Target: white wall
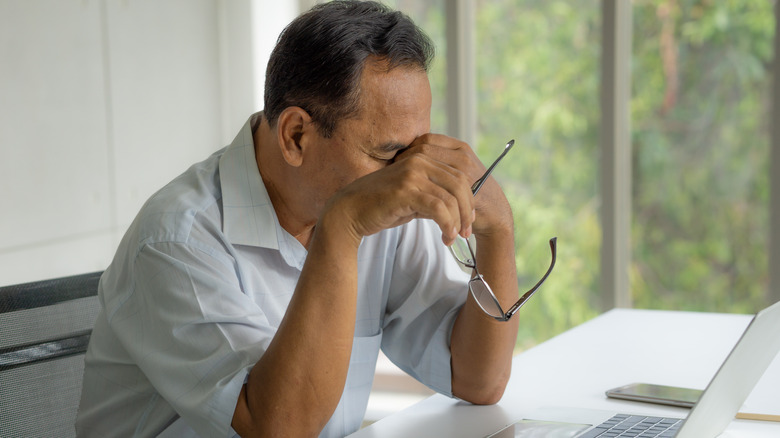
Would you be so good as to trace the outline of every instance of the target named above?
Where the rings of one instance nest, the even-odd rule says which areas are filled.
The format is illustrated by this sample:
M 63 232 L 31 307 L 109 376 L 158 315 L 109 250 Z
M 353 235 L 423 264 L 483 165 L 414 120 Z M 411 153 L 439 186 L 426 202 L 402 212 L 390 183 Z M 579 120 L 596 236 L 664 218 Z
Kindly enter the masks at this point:
M 262 73 L 270 48 L 265 48 L 297 12 L 297 1 L 245 0 L 0 0 L 0 284 L 10 284 L 104 269 L 110 261 L 121 236 L 146 198 L 188 167 L 229 142 L 251 112 L 262 108 Z M 263 17 L 263 26 L 253 24 L 257 17 Z

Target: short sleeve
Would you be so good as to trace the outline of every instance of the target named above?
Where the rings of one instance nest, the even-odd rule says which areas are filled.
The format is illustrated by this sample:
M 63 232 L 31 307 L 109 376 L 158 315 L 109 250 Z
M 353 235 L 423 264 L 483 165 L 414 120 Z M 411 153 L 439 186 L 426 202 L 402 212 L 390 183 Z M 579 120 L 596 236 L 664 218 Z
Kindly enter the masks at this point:
M 249 371 L 267 348 L 274 333 L 262 311 L 243 291 L 232 259 L 224 252 L 215 251 L 206 246 L 176 242 L 166 242 L 145 245 L 133 262 L 121 271 L 115 270 L 103 280 L 108 285 L 133 285 L 106 304 L 109 323 L 123 346 L 158 392 L 200 436 L 224 437 L 229 435 L 232 418 L 241 388 Z
M 451 397 L 450 337 L 455 320 L 467 297 L 469 276 L 457 264 L 451 256 L 446 246 L 441 243 L 439 228 L 430 220 L 415 220 L 403 227 L 399 240 L 384 320 L 382 348 L 386 355 L 400 368 L 435 391 Z

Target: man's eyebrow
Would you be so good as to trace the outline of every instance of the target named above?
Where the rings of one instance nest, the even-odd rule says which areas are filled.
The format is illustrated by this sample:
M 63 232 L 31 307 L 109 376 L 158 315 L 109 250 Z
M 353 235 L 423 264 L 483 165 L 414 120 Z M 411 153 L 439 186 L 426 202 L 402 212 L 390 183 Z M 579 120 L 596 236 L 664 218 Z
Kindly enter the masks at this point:
M 380 145 L 378 148 L 379 151 L 389 153 L 396 153 L 405 149 L 409 147 L 409 145 L 403 144 L 398 142 L 390 141 Z

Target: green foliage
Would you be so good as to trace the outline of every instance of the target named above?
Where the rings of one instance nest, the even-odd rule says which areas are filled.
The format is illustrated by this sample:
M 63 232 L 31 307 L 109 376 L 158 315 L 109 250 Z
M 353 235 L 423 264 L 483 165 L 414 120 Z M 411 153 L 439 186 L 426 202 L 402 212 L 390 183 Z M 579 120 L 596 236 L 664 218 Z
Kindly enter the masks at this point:
M 768 66 L 771 58 L 774 24 L 771 1 L 635 0 L 631 108 L 633 156 L 632 266 L 630 274 L 633 299 L 636 307 L 717 311 L 753 312 L 764 305 L 767 282 L 768 178 Z M 478 2 L 477 31 L 479 118 L 478 153 L 488 161 L 508 138 L 515 137 L 519 143 L 498 169 L 498 176 L 514 208 L 517 238 L 517 264 L 521 289 L 544 269 L 546 239 L 558 234 L 560 249 L 558 267 L 538 295 L 517 315 L 523 318 L 519 344 L 526 347 L 596 315 L 599 301 L 599 252 L 601 239 L 598 192 L 600 1 L 555 1 L 485 0 Z
M 535 283 L 549 264 L 548 238 L 558 236 L 558 262 L 549 280 L 517 315 L 521 322 L 518 344 L 523 349 L 597 315 L 600 231 L 597 196 L 599 39 L 600 35 L 598 2 L 530 1 L 493 0 L 479 2 L 476 19 L 478 63 L 477 67 L 479 128 L 478 153 L 486 157 L 494 156 L 508 138 L 516 138 L 517 144 L 496 170 L 497 177 L 504 188 L 515 213 L 517 267 L 521 292 Z
M 754 312 L 765 305 L 768 276 L 769 112 L 770 66 L 775 28 L 772 0 L 633 0 L 633 35 L 631 120 L 633 155 L 632 178 L 632 239 L 631 290 L 635 307 L 708 311 Z M 515 317 L 522 318 L 518 344 L 523 349 L 598 314 L 600 293 L 599 272 L 601 233 L 599 218 L 599 92 L 601 36 L 600 0 L 475 0 L 478 110 L 477 152 L 485 163 L 493 159 L 510 137 L 518 142 L 495 172 L 515 211 L 517 280 L 522 292 L 535 283 L 549 263 L 548 238 L 559 236 L 558 264 L 545 285 Z M 438 59 L 430 75 L 434 94 L 433 129 L 443 131 L 446 124 L 443 102 L 446 83 L 443 2 L 395 1 L 429 32 L 438 47 Z
M 633 184 L 634 200 L 632 293 L 637 307 L 753 312 L 764 306 L 768 277 L 768 115 L 769 67 L 774 29 L 772 2 L 763 0 L 714 2 L 686 0 L 677 2 L 645 0 L 634 2 L 634 20 L 632 118 L 634 155 Z M 674 50 L 664 53 L 664 33 Z M 663 101 L 668 93 L 676 98 L 671 105 Z

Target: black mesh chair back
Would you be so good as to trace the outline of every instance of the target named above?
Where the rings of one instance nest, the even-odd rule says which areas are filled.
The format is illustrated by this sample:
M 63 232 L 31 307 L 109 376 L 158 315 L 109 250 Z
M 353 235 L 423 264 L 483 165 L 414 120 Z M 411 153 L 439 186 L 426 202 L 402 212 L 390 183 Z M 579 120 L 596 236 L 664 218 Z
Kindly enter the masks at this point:
M 0 287 L 0 437 L 75 437 L 74 423 L 80 397 L 84 363 L 84 355 L 99 308 L 97 292 L 101 272 L 8 286 Z

